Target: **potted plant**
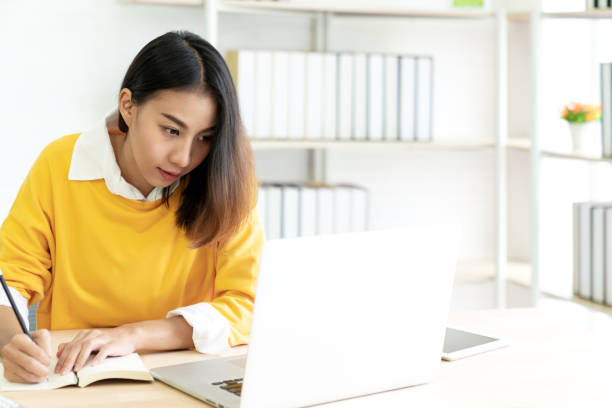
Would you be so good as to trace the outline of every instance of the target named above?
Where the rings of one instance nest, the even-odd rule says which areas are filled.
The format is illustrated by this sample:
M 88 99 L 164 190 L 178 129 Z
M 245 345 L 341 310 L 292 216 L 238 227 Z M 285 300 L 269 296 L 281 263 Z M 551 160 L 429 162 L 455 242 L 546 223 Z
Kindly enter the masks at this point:
M 601 105 L 596 105 L 582 104 L 573 102 L 563 107 L 561 118 L 567 121 L 572 139 L 573 151 L 578 154 L 593 156 L 601 156 L 601 139 L 599 123 L 601 116 Z

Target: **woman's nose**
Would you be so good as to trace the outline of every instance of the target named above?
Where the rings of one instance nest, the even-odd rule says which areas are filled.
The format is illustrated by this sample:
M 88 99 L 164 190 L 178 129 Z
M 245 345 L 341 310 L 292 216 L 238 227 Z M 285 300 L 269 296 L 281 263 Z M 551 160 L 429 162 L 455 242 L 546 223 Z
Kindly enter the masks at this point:
M 189 165 L 191 152 L 191 142 L 185 141 L 178 141 L 170 157 L 170 161 L 176 166 L 181 168 L 185 168 Z

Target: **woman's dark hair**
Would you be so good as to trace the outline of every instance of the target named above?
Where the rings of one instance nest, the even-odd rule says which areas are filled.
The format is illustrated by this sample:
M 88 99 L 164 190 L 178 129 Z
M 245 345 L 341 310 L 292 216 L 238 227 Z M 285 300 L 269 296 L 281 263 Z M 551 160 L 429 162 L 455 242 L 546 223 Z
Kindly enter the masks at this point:
M 187 31 L 175 31 L 159 36 L 144 46 L 136 56 L 129 67 L 120 88 L 130 88 L 134 105 L 143 104 L 159 90 L 170 89 L 181 89 L 201 92 L 212 96 L 217 103 L 215 133 L 212 139 L 209 153 L 202 163 L 181 180 L 182 186 L 181 201 L 176 213 L 177 226 L 185 230 L 195 248 L 226 239 L 240 228 L 254 206 L 257 194 L 257 184 L 250 144 L 241 122 L 237 95 L 230 72 L 221 54 L 209 43 L 199 36 Z M 128 133 L 128 127 L 119 113 L 118 125 L 121 132 Z M 169 207 L 170 187 L 163 189 L 163 203 Z

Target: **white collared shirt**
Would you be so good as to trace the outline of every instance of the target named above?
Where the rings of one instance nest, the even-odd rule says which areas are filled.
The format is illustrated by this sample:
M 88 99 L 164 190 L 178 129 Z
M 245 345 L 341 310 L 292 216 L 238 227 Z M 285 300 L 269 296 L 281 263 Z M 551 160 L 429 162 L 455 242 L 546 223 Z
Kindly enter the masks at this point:
M 155 201 L 162 198 L 163 189 L 155 186 L 146 197 L 135 187 L 127 182 L 123 177 L 115 156 L 106 125 L 106 119 L 89 130 L 81 134 L 75 144 L 69 172 L 68 179 L 82 181 L 104 179 L 107 187 L 111 193 L 130 199 L 145 201 Z M 180 178 L 171 185 L 171 192 L 179 185 Z
M 154 201 L 162 198 L 162 188 L 156 187 L 145 197 L 137 188 L 130 184 L 123 178 L 115 156 L 105 120 L 80 135 L 75 144 L 68 176 L 68 180 L 78 180 L 83 181 L 104 179 L 106 185 L 110 192 L 128 199 L 144 201 Z M 230 351 L 229 342 L 229 335 L 230 331 L 229 322 L 219 311 L 206 302 L 203 302 L 169 311 L 166 317 L 182 316 L 193 329 L 192 337 L 196 350 L 202 353 L 213 354 L 221 354 Z M 28 309 L 27 300 L 16 289 L 8 287 L 21 315 L 28 326 Z M 10 302 L 4 292 L 0 290 L 0 305 L 10 306 Z M 171 186 L 171 191 L 177 188 L 180 180 L 176 180 Z

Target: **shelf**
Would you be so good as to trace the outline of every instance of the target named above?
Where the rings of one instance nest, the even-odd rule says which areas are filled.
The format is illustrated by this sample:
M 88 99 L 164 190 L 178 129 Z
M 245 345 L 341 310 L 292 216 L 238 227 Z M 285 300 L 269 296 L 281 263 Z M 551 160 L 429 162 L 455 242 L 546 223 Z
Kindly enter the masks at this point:
M 541 16 L 547 18 L 559 18 L 563 19 L 567 18 L 576 19 L 608 19 L 612 18 L 612 10 L 607 10 L 603 11 L 594 11 L 572 12 L 554 12 L 542 13 Z
M 195 6 L 202 7 L 204 4 L 204 0 L 120 0 L 121 3 L 135 4 L 158 5 L 183 6 Z
M 599 311 L 605 313 L 609 315 L 612 315 L 612 306 L 608 306 L 604 304 L 596 303 L 590 300 L 584 299 L 577 296 L 574 296 L 571 300 L 575 303 L 579 304 L 593 310 Z
M 304 140 L 252 139 L 251 144 L 254 150 L 277 149 L 316 149 L 339 148 L 379 148 L 388 147 L 418 150 L 472 150 L 489 149 L 495 146 L 494 140 L 490 139 L 480 139 L 471 141 L 451 142 L 413 142 L 391 141 L 330 140 Z
M 384 16 L 390 16 L 424 18 L 455 19 L 478 19 L 489 18 L 495 15 L 493 11 L 434 9 L 412 9 L 393 6 L 361 4 L 349 5 L 339 3 L 315 1 L 283 1 L 219 0 L 220 11 L 276 11 L 306 13 L 324 12 L 343 15 Z M 603 11 L 561 12 L 542 12 L 540 17 L 560 19 L 612 19 L 612 9 Z M 201 6 L 205 5 L 205 0 L 119 0 L 123 3 L 158 5 Z M 530 12 L 511 12 L 507 14 L 509 21 L 518 22 L 529 22 Z
M 409 9 L 390 5 L 386 6 L 378 4 L 365 4 L 349 5 L 338 3 L 336 4 L 332 1 L 327 2 L 289 1 L 252 1 L 230 0 L 222 0 L 219 4 L 223 6 L 245 9 L 262 10 L 304 12 L 314 13 L 319 12 L 324 12 L 347 15 L 401 16 L 404 17 L 422 17 L 448 19 L 469 19 L 488 18 L 495 14 L 491 12 L 472 10 L 455 10 Z
M 457 263 L 455 278 L 456 283 L 474 283 L 488 281 L 495 279 L 495 266 L 492 261 L 480 260 L 464 260 Z M 525 262 L 509 260 L 507 264 L 507 281 L 526 287 L 531 286 L 531 265 Z M 575 296 L 574 295 L 571 299 L 554 295 L 548 294 L 547 296 L 572 302 L 590 309 L 606 313 L 612 316 L 612 307 Z
M 493 261 L 470 260 L 464 260 L 457 263 L 455 281 L 464 283 L 469 282 L 480 282 L 495 279 L 495 265 Z M 514 261 L 507 261 L 507 280 L 525 286 L 529 286 L 531 281 L 530 265 L 526 262 Z
M 595 162 L 605 162 L 612 163 L 612 158 L 607 158 L 591 156 L 582 155 L 574 153 L 568 152 L 558 152 L 542 150 L 540 155 L 544 157 L 568 159 Z M 529 140 L 521 139 L 510 139 L 508 142 L 508 148 L 525 151 L 531 151 L 531 144 Z
M 541 18 L 554 19 L 612 19 L 612 10 L 607 11 L 593 11 L 571 12 L 544 12 L 540 13 Z M 529 22 L 530 16 L 530 12 L 512 12 L 507 15 L 510 22 Z
M 387 16 L 450 19 L 479 19 L 493 17 L 495 12 L 474 10 L 430 9 L 411 9 L 392 5 L 368 4 L 364 2 L 355 4 L 347 4 L 317 1 L 287 1 L 219 0 L 219 12 L 250 12 L 271 11 L 305 13 L 315 13 L 324 12 L 342 15 Z M 205 0 L 119 0 L 124 3 L 189 6 L 201 6 L 205 5 Z
M 507 15 L 508 20 L 511 22 L 529 22 L 530 17 L 530 13 L 526 12 L 509 12 Z

